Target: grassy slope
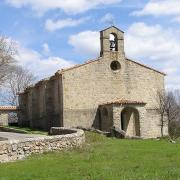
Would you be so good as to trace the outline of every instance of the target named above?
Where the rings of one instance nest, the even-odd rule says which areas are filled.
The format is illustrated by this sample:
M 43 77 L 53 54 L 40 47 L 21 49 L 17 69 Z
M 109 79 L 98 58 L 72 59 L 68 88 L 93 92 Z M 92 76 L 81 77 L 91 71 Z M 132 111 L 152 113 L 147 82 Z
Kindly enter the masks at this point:
M 135 180 L 146 179 L 158 179 L 156 180 L 173 179 L 175 180 L 180 179 L 180 143 L 172 144 L 164 140 L 157 141 L 155 140 L 121 140 L 109 138 L 92 133 L 87 133 L 87 144 L 81 149 L 65 152 L 53 153 L 49 153 L 41 155 L 34 155 L 27 159 L 26 160 L 13 163 L 3 164 L 0 165 L 0 180 L 19 180 L 23 179 L 30 180 L 43 180 L 50 179 L 48 180 L 60 179 L 64 180 L 69 179 L 77 180 L 84 179 L 91 179 L 104 180 L 109 179 L 118 180 L 122 179 L 126 180 L 131 179 Z

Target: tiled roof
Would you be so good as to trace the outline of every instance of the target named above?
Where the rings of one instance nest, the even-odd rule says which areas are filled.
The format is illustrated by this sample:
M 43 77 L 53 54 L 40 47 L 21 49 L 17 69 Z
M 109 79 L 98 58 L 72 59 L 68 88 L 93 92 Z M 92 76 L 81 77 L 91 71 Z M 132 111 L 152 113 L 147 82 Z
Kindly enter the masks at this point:
M 0 110 L 7 110 L 7 111 L 11 110 L 15 110 L 19 109 L 15 106 L 0 106 Z
M 101 105 L 105 105 L 118 104 L 147 104 L 145 102 L 139 101 L 134 101 L 122 99 L 119 99 L 109 102 L 101 104 Z

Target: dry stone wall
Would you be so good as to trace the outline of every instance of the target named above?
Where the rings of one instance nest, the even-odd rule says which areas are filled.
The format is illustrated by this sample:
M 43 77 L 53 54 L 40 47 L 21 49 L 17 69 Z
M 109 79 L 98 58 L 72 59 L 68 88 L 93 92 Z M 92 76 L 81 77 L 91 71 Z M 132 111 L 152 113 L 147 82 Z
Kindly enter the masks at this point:
M 9 162 L 22 159 L 32 154 L 37 153 L 41 153 L 51 151 L 55 151 L 66 150 L 82 146 L 82 145 L 85 141 L 85 135 L 83 130 L 71 129 L 72 130 L 61 128 L 52 128 L 51 132 L 52 132 L 53 136 L 49 136 L 34 138 L 29 138 L 24 140 L 4 141 L 0 141 L 0 161 L 1 163 L 5 162 Z M 64 134 L 66 135 L 62 135 L 62 131 Z M 69 133 L 71 134 L 66 134 Z M 56 135 L 59 134 L 61 135 Z

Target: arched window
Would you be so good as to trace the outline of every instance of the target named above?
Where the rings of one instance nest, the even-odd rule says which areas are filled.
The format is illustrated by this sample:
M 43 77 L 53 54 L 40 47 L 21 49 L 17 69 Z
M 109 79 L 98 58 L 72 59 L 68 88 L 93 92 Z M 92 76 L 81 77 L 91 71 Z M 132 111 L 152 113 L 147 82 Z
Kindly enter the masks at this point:
M 117 51 L 118 50 L 117 45 L 118 45 L 117 42 L 117 35 L 113 33 L 112 32 L 109 36 L 110 46 L 110 51 Z

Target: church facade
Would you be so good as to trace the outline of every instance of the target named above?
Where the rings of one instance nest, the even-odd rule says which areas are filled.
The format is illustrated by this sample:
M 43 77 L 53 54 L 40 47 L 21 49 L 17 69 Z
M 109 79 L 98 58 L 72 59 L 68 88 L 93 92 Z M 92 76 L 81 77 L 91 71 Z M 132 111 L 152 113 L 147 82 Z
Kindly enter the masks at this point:
M 112 126 L 121 129 L 126 132 L 126 136 L 139 136 L 145 138 L 154 138 L 161 135 L 160 121 L 160 117 L 156 110 L 157 106 L 156 97 L 157 91 L 164 90 L 164 80 L 165 74 L 156 70 L 141 64 L 130 59 L 126 58 L 124 50 L 124 32 L 113 26 L 101 31 L 100 32 L 100 38 L 101 48 L 100 57 L 94 60 L 88 61 L 86 63 L 69 68 L 60 70 L 51 77 L 47 79 L 40 81 L 33 86 L 27 88 L 24 92 L 19 94 L 19 106 L 20 110 L 19 117 L 19 126 L 28 126 L 32 128 L 38 128 L 48 130 L 52 127 L 58 126 L 65 127 L 80 127 L 89 128 L 93 127 L 105 131 L 109 131 Z M 164 135 L 168 134 L 167 125 L 164 129 Z

